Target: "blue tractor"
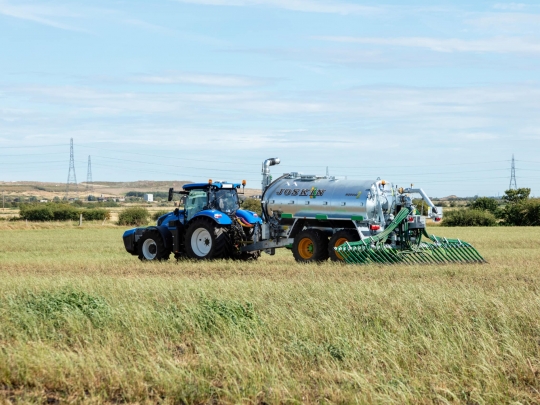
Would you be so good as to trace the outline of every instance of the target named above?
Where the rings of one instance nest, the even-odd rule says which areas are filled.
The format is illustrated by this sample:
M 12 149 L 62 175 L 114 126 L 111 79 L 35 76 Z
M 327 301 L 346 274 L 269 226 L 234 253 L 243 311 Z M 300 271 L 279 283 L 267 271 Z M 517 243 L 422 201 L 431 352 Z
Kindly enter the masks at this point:
M 211 182 L 205 183 L 185 184 L 182 191 L 169 190 L 169 202 L 175 194 L 180 194 L 184 203 L 184 209 L 177 208 L 172 212 L 159 217 L 155 226 L 127 230 L 123 236 L 124 244 L 127 251 L 143 261 L 164 261 L 170 258 L 172 252 L 177 259 L 186 257 L 201 260 L 228 258 L 243 260 L 257 260 L 261 251 L 246 252 L 241 249 L 244 245 L 256 243 L 260 240 L 262 220 L 255 212 L 240 209 L 240 203 L 237 190 L 245 185 L 245 181 L 240 184 L 221 182 Z

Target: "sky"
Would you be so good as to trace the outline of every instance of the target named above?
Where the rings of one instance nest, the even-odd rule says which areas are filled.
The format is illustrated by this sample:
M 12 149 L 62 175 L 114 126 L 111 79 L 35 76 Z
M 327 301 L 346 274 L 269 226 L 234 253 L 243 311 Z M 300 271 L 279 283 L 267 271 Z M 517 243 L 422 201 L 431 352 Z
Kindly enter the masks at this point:
M 518 187 L 531 187 L 533 195 L 540 195 L 540 2 L 454 1 L 252 0 L 90 0 L 50 1 L 0 0 L 0 181 L 32 181 L 66 182 L 69 168 L 69 142 L 73 138 L 77 182 L 87 181 L 87 157 L 91 156 L 93 181 L 178 180 L 248 180 L 248 187 L 259 188 L 262 160 L 280 156 L 282 164 L 272 169 L 276 175 L 291 171 L 323 175 L 327 171 L 339 178 L 366 180 L 381 178 L 398 185 L 421 187 L 431 196 L 497 196 L 509 188 L 511 160 L 514 154 Z

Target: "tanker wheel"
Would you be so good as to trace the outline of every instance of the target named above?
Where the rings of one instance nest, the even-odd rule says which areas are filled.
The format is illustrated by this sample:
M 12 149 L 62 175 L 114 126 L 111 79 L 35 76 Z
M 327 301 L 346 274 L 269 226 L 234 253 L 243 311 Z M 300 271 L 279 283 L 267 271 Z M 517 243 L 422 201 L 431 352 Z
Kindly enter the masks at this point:
M 347 242 L 355 242 L 360 240 L 359 234 L 356 230 L 348 229 L 342 229 L 334 234 L 330 239 L 328 247 L 328 252 L 329 256 L 332 261 L 343 261 L 344 259 L 334 248 L 339 246 Z
M 295 260 L 299 262 L 309 263 L 312 262 L 320 262 L 328 259 L 328 240 L 322 231 L 315 229 L 308 229 L 301 232 L 295 237 L 292 249 Z
M 185 248 L 186 254 L 190 259 L 205 260 L 218 259 L 227 257 L 229 239 L 226 233 L 226 229 L 214 223 L 214 221 L 206 218 L 197 218 L 188 226 L 185 237 Z
M 143 233 L 141 237 L 137 243 L 138 247 L 138 256 L 141 261 L 164 261 L 168 260 L 171 252 L 165 245 L 162 238 L 160 233 L 155 230 L 148 230 Z

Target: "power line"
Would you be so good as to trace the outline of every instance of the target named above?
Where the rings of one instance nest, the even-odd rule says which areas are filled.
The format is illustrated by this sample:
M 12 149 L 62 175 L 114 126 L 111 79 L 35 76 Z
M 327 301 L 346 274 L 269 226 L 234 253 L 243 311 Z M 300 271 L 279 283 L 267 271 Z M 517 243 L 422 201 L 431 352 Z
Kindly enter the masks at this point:
M 214 175 L 225 170 L 220 169 L 215 171 L 211 168 L 193 168 L 184 166 L 159 164 L 159 163 L 144 162 L 125 159 L 105 158 L 106 159 L 117 160 L 121 162 L 130 162 L 153 165 L 156 166 L 170 166 L 185 169 L 189 169 L 201 171 L 212 171 Z M 451 172 L 443 173 L 445 172 L 429 173 L 398 173 L 397 176 L 423 176 L 436 174 L 453 175 L 459 173 L 472 173 L 483 172 L 504 171 L 504 169 L 496 169 L 494 170 L 464 171 L 462 172 Z M 170 174 L 169 171 L 152 170 L 144 168 L 138 168 L 137 171 L 143 172 L 141 171 L 156 173 L 161 173 Z M 505 177 L 492 177 L 486 178 L 476 177 L 474 181 L 507 178 Z M 374 177 L 375 175 L 358 176 L 347 174 L 348 177 L 355 178 L 364 178 Z M 468 177 L 466 178 L 459 178 L 452 180 L 443 180 L 443 182 L 452 181 L 467 181 L 472 179 Z M 119 168 L 119 165 L 107 165 L 103 163 L 98 163 L 98 166 L 105 166 L 115 168 Z M 245 173 L 245 171 L 236 171 L 230 170 L 227 172 Z M 200 176 L 200 172 L 199 174 L 185 174 L 191 176 Z M 132 165 L 129 169 L 131 171 L 135 169 Z M 340 173 L 335 176 L 345 176 Z M 385 174 L 392 176 L 389 172 Z
M 179 161 L 183 160 L 207 163 L 216 163 L 233 164 L 236 166 L 242 165 L 247 166 L 260 166 L 260 163 L 247 163 L 226 161 L 222 161 L 186 158 L 179 156 L 171 156 L 132 152 L 107 148 L 101 148 L 84 145 L 81 147 L 107 151 L 112 152 L 134 155 L 165 158 L 172 159 Z M 508 162 L 510 160 L 497 160 L 495 161 L 471 162 L 464 163 L 442 164 L 407 165 L 383 166 L 387 168 L 422 167 L 429 167 L 460 166 L 477 165 L 482 164 Z M 329 165 L 333 168 L 346 169 L 361 169 L 365 171 L 366 167 L 352 166 L 333 166 Z M 324 168 L 324 165 L 303 165 L 300 167 L 311 168 Z M 290 166 L 288 163 L 286 166 Z
M 462 166 L 482 164 L 493 163 L 507 162 L 509 160 L 501 160 L 497 161 L 493 161 L 475 162 L 466 163 L 444 164 L 439 164 L 417 165 L 402 165 L 390 166 L 384 165 L 384 168 L 403 168 L 426 167 L 435 168 L 449 166 Z M 349 169 L 361 169 L 365 170 L 367 168 L 365 167 L 341 166 L 331 166 L 332 168 Z M 302 166 L 305 167 L 323 167 L 321 166 Z M 372 169 L 371 165 L 369 168 Z
M 384 176 L 400 176 L 404 175 L 411 176 L 421 176 L 444 175 L 450 175 L 468 173 L 494 172 L 495 171 L 505 171 L 508 169 L 488 169 L 484 170 L 473 170 L 454 172 L 456 171 L 448 172 L 440 172 L 418 173 L 405 173 L 401 172 L 394 174 L 391 172 L 386 172 Z M 345 176 L 345 174 L 336 174 L 336 176 Z M 346 176 L 351 176 L 351 174 L 346 174 Z
M 185 169 L 204 170 L 213 170 L 212 168 L 208 168 L 192 167 L 180 165 L 174 165 L 161 163 L 147 162 L 127 159 L 113 158 L 101 156 L 94 156 L 101 159 L 105 159 L 112 160 L 127 162 L 137 163 L 158 166 L 162 167 L 163 166 L 179 168 Z M 220 169 L 214 169 L 220 172 L 228 172 L 241 173 L 245 173 L 245 171 L 239 170 L 231 170 L 219 168 Z
M 16 170 L 9 170 L 9 174 L 14 173 L 34 173 L 39 170 L 39 174 L 43 174 L 44 170 L 38 167 L 32 167 L 30 171 L 28 169 Z M 49 165 L 45 168 L 49 171 L 50 170 L 60 171 L 58 170 L 65 170 L 65 160 L 62 165 Z
M 144 164 L 163 167 L 163 166 L 179 168 L 184 169 L 190 169 L 204 171 L 215 170 L 210 168 L 205 168 L 189 166 L 168 164 L 163 163 L 147 162 L 138 160 L 126 159 L 114 158 L 102 156 L 95 156 L 101 159 L 113 160 L 118 161 L 135 163 Z M 398 173 L 401 175 L 418 175 L 422 176 L 436 174 L 447 174 L 466 173 L 489 172 L 495 171 L 492 169 L 487 169 L 485 170 L 478 170 L 470 171 L 472 170 L 457 172 L 447 172 L 423 173 L 419 174 L 411 173 Z M 234 170 L 218 168 L 218 172 L 242 173 L 246 172 L 243 170 Z M 370 167 L 370 171 L 377 170 Z M 497 170 L 502 170 L 500 169 L 494 169 Z
M 54 147 L 59 146 L 66 146 L 63 144 L 50 144 L 48 145 L 41 145 L 23 146 L 13 146 L 5 147 L 1 146 L 0 149 L 17 149 L 36 148 Z
M 261 165 L 259 164 L 241 163 L 237 161 L 236 162 L 228 161 L 229 162 L 221 161 L 209 160 L 193 159 L 176 156 L 169 156 L 159 155 L 144 153 L 140 153 L 124 151 L 120 151 L 108 148 L 103 148 L 87 146 L 82 147 L 113 152 L 128 154 L 144 156 L 165 158 L 177 160 L 183 160 L 199 162 L 212 163 L 219 163 L 240 165 L 259 166 Z
M 125 168 L 118 165 L 110 165 L 102 163 L 97 163 L 98 167 L 106 167 L 131 173 L 136 172 L 152 173 L 167 174 L 171 175 L 171 171 L 164 171 L 149 169 L 142 168 L 138 168 L 131 166 L 129 168 Z M 483 178 L 479 178 L 471 179 L 470 177 L 464 178 L 459 178 L 443 180 L 426 181 L 422 181 L 422 184 L 443 183 L 462 183 L 473 180 L 476 181 L 493 180 L 506 179 L 506 176 L 499 176 L 495 177 Z M 200 177 L 200 175 L 192 175 L 185 173 L 183 181 L 191 177 Z M 349 178 L 362 179 L 369 178 L 374 176 L 367 176 L 363 177 L 357 176 L 349 176 Z M 257 182 L 261 179 L 248 178 L 244 178 L 249 181 Z M 527 179 L 540 179 L 537 177 L 527 177 Z M 400 183 L 400 181 L 393 181 L 394 184 Z
M 56 155 L 65 154 L 65 152 L 55 152 L 51 153 L 41 153 L 23 154 L 15 154 L 7 155 L 1 154 L 0 157 L 10 157 L 29 156 L 35 156 L 52 155 Z
M 41 161 L 21 162 L 0 162 L 0 165 L 6 165 L 10 166 L 17 165 L 25 165 L 23 166 L 32 165 L 38 165 L 54 163 L 64 163 L 65 165 L 65 160 L 57 160 L 53 161 Z
M 154 173 L 165 174 L 172 175 L 171 171 L 163 171 L 147 169 L 143 168 L 139 168 L 131 166 L 128 168 L 119 167 L 118 165 L 109 165 L 101 163 L 95 163 L 94 161 L 94 166 L 103 167 L 113 168 L 117 170 L 122 170 L 131 173 L 135 172 Z M 259 182 L 260 178 L 256 179 L 246 178 L 242 178 L 250 181 Z M 214 176 L 214 179 L 222 179 L 222 176 Z M 192 177 L 201 177 L 196 175 L 195 175 Z M 187 174 L 186 174 L 186 176 L 192 176 Z M 184 180 L 190 180 L 188 179 L 181 179 Z M 218 173 L 213 173 L 216 174 Z

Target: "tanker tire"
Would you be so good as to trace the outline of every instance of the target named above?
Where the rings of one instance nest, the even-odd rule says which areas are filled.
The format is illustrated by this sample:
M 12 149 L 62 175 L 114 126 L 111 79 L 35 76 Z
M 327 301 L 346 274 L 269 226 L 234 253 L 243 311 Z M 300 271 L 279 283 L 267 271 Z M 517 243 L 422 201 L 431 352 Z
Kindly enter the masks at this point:
M 314 230 L 320 234 L 320 237 L 323 244 L 323 250 L 324 254 L 322 256 L 321 261 L 325 261 L 329 259 L 328 247 L 329 241 L 328 237 L 326 235 L 323 231 L 316 229 L 318 230 Z
M 356 242 L 360 240 L 359 234 L 356 230 L 348 229 L 342 229 L 334 234 L 330 239 L 328 247 L 328 253 L 331 261 L 343 261 L 343 258 L 336 252 L 334 248 L 337 247 L 346 242 Z
M 186 232 L 185 241 L 185 248 L 186 254 L 189 258 L 199 260 L 207 260 L 227 258 L 229 250 L 229 239 L 227 236 L 226 229 L 215 224 L 212 220 L 204 218 L 198 218 L 189 225 Z
M 293 255 L 297 262 L 306 263 L 321 262 L 328 259 L 328 240 L 322 231 L 315 229 L 307 229 L 302 231 L 295 237 L 292 249 Z
M 171 252 L 165 245 L 162 238 L 160 233 L 155 230 L 148 230 L 143 233 L 141 237 L 137 243 L 138 251 L 138 256 L 141 261 L 165 261 L 169 260 Z

